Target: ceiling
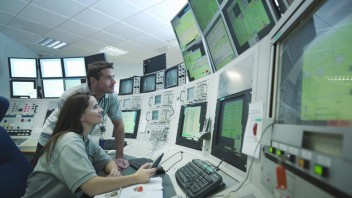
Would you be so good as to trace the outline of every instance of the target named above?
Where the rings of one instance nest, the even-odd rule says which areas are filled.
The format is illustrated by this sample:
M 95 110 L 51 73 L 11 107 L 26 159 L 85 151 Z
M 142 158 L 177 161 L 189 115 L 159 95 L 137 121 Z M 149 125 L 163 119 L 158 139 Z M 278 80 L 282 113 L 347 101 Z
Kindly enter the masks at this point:
M 187 2 L 187 0 L 0 0 L 0 32 L 29 49 L 35 52 L 41 57 L 63 57 L 86 56 L 99 53 L 102 48 L 110 46 L 129 52 L 127 54 L 116 56 L 111 56 L 106 53 L 108 61 L 123 65 L 142 65 L 144 60 L 166 52 L 167 63 L 167 67 L 173 66 L 183 61 L 178 44 L 170 23 L 171 19 L 176 15 Z M 68 43 L 69 45 L 57 50 L 35 43 L 39 40 L 44 37 L 50 38 Z

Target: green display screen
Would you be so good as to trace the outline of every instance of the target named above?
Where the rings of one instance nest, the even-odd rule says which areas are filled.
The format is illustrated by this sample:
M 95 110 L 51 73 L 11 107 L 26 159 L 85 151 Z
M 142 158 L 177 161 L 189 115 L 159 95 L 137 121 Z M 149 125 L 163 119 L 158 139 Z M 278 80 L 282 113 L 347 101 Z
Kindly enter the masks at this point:
M 137 116 L 137 112 L 135 111 L 123 111 L 122 114 L 122 118 L 124 123 L 125 133 L 134 133 L 136 122 Z
M 189 138 L 193 138 L 197 136 L 200 132 L 200 122 L 201 110 L 201 106 L 196 106 L 194 107 L 186 107 L 184 110 L 184 119 L 182 129 L 182 137 Z
M 215 0 L 191 0 L 189 1 L 195 16 L 202 31 L 209 25 L 209 23 L 214 16 L 215 14 L 218 10 L 219 9 L 217 4 Z

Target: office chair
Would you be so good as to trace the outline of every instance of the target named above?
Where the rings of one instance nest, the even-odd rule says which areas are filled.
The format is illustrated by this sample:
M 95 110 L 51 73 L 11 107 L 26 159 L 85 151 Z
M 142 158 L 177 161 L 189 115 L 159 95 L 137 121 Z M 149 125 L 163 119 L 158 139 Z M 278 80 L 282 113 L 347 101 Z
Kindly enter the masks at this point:
M 31 165 L 13 141 L 4 128 L 0 126 L 0 197 L 12 198 L 19 197 L 23 196 L 25 192 L 26 187 L 27 179 L 29 175 L 33 170 Z M 0 96 L 0 123 L 3 118 L 9 106 L 9 102 L 5 97 Z

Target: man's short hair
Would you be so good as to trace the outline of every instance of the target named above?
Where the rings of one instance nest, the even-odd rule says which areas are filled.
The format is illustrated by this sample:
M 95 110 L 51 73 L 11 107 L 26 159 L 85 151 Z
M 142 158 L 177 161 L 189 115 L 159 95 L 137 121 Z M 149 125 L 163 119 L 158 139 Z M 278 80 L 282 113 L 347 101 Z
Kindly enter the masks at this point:
M 90 88 L 91 83 L 90 81 L 90 77 L 92 77 L 96 79 L 97 81 L 102 76 L 101 71 L 105 69 L 113 69 L 113 63 L 111 63 L 104 61 L 98 61 L 93 63 L 92 63 L 88 65 L 87 76 L 88 85 Z

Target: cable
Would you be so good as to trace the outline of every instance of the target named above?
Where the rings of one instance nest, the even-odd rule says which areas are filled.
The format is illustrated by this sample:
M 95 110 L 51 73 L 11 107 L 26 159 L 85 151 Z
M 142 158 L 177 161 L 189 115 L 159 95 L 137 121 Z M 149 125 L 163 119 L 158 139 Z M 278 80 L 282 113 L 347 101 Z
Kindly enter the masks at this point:
M 167 172 L 176 164 L 181 161 L 182 161 L 183 157 L 183 153 L 181 150 L 180 154 L 181 152 L 181 159 L 177 161 L 168 168 L 165 172 Z
M 160 166 L 162 164 L 174 156 L 179 153 L 183 153 L 183 151 L 179 151 L 177 152 L 162 162 L 161 161 Z

